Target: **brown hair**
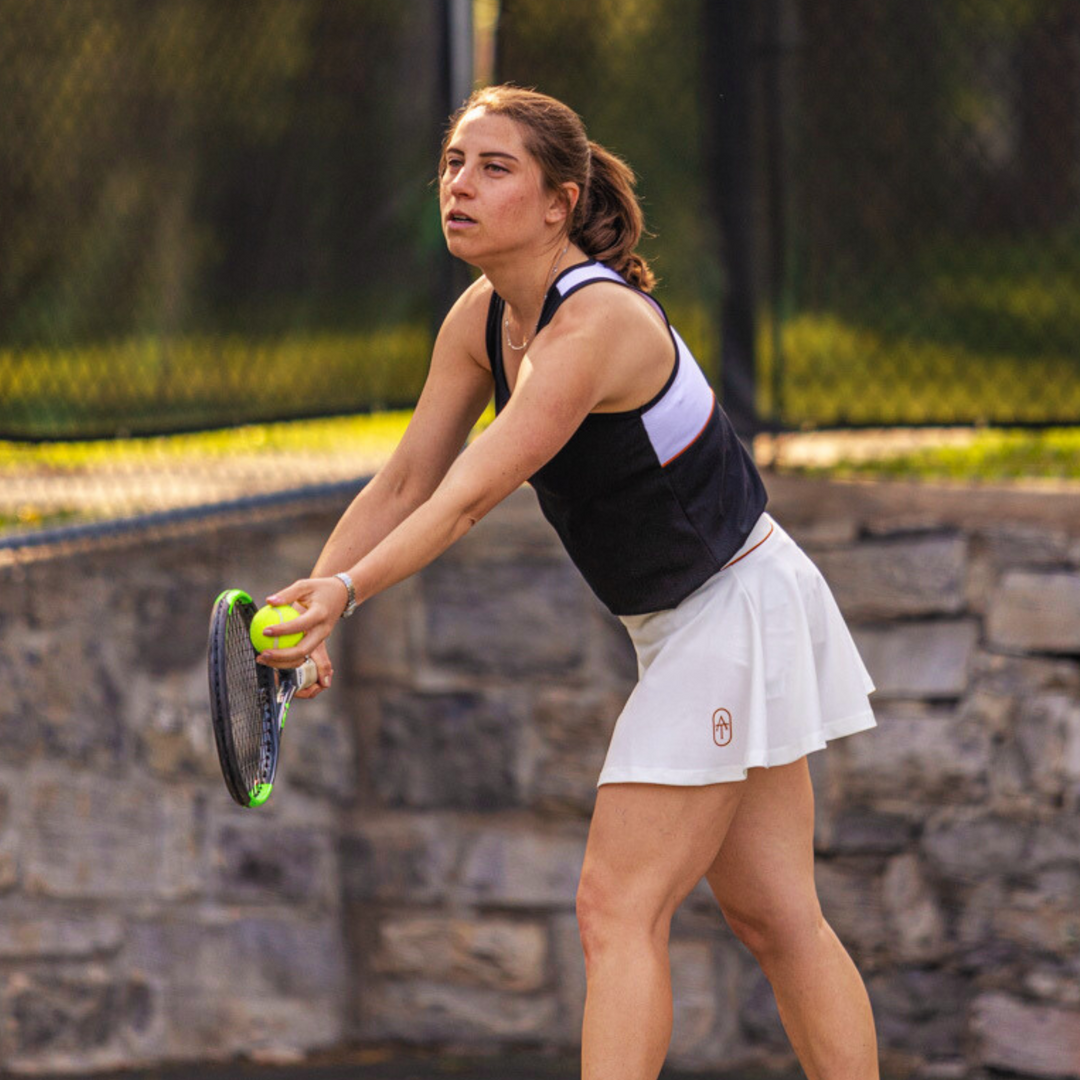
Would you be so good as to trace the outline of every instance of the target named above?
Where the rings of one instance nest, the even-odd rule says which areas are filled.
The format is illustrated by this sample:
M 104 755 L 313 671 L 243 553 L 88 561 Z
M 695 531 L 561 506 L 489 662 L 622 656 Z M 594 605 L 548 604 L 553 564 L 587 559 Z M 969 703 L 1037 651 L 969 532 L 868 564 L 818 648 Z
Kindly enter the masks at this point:
M 565 182 L 577 182 L 582 192 L 568 222 L 568 238 L 589 256 L 610 266 L 630 283 L 647 292 L 652 290 L 656 280 L 645 259 L 634 251 L 645 227 L 643 216 L 634 188 L 635 176 L 629 165 L 615 154 L 587 138 L 583 122 L 575 112 L 556 98 L 528 89 L 506 84 L 482 88 L 474 92 L 452 117 L 444 139 L 440 159 L 440 173 L 445 164 L 446 149 L 463 115 L 478 107 L 513 120 L 523 128 L 525 145 L 539 164 L 548 187 L 557 192 Z

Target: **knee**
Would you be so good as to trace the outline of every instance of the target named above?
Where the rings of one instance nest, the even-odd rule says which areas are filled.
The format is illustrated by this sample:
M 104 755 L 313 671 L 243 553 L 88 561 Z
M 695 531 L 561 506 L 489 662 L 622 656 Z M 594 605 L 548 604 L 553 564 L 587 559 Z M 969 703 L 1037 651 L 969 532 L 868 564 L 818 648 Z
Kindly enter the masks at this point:
M 576 914 L 587 971 L 598 958 L 613 947 L 656 937 L 664 938 L 670 919 L 665 919 L 662 905 L 640 891 L 596 873 L 583 873 L 576 896 Z
M 812 941 L 825 930 L 825 922 L 815 895 L 804 900 L 794 899 L 759 909 L 737 910 L 725 906 L 722 910 L 726 921 L 733 932 L 766 970 L 773 958 L 790 955 Z

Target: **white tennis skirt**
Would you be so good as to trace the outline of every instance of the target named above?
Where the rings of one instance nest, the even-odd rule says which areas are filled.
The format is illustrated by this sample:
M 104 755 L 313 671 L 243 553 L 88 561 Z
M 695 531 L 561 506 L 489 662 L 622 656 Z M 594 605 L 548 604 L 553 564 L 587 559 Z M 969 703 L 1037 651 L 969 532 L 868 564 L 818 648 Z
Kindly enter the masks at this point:
M 787 765 L 832 740 L 876 726 L 868 695 L 875 689 L 829 587 L 817 567 L 767 512 L 760 518 L 742 548 L 727 565 L 673 609 L 622 618 L 637 652 L 639 680 L 616 723 L 598 784 L 633 782 L 675 785 L 700 785 L 745 779 L 748 768 Z

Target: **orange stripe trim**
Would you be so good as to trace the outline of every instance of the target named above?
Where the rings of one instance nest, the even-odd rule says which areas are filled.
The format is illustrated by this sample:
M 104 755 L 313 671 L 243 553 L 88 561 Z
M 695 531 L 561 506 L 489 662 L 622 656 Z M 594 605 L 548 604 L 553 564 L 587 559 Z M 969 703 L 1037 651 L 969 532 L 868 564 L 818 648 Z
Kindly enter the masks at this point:
M 702 435 L 710 423 L 715 411 L 716 403 L 715 391 L 711 393 L 712 399 L 712 404 L 710 408 L 708 417 L 698 433 L 680 450 L 665 461 L 661 463 L 661 467 L 665 467 L 689 449 Z
M 770 523 L 769 531 L 758 543 L 741 555 L 733 559 L 722 567 L 721 570 L 725 570 L 747 556 L 759 547 L 771 536 L 774 529 L 774 523 Z

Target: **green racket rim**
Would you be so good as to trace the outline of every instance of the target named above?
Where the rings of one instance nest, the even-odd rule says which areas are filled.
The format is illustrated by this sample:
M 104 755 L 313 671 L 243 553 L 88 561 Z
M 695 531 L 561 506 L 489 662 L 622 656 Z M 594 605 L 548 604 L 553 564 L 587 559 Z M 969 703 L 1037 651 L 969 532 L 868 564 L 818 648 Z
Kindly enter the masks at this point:
M 215 606 L 226 598 L 228 602 L 228 611 L 231 612 L 235 604 L 239 601 L 252 603 L 254 602 L 251 596 L 241 589 L 227 589 L 221 592 L 214 602 Z
M 263 805 L 269 798 L 273 787 L 273 783 L 261 783 L 249 792 L 249 797 L 248 808 L 254 808 Z

